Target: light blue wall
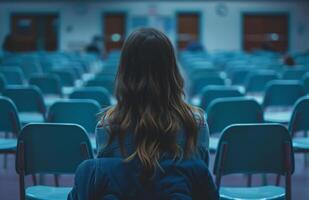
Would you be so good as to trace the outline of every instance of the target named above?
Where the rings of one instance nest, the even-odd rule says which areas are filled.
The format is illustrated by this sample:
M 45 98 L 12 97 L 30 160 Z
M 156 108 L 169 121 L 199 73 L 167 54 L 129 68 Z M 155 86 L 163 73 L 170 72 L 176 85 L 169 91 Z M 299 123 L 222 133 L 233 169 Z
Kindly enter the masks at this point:
M 209 51 L 224 50 L 242 50 L 242 13 L 247 12 L 287 12 L 290 16 L 290 48 L 291 52 L 309 50 L 309 3 L 296 1 L 273 2 L 253 0 L 249 3 L 245 1 L 219 2 L 214 1 L 196 2 L 184 1 L 178 2 L 174 1 L 168 2 L 152 2 L 148 3 L 138 2 L 130 2 L 104 3 L 100 2 L 88 3 L 0 3 L 0 44 L 9 30 L 9 17 L 11 12 L 58 12 L 60 17 L 60 46 L 61 50 L 76 50 L 80 49 L 91 40 L 94 35 L 102 34 L 103 28 L 102 14 L 105 12 L 118 11 L 124 11 L 127 15 L 127 33 L 132 32 L 132 27 L 131 18 L 147 16 L 149 24 L 157 28 L 164 27 L 164 21 L 170 21 L 170 28 L 167 33 L 173 42 L 177 41 L 175 32 L 176 24 L 175 16 L 177 12 L 186 11 L 196 11 L 201 13 L 201 41 Z M 228 11 L 226 16 L 221 16 L 217 14 L 216 9 L 218 5 L 223 3 L 227 7 Z M 73 31 L 68 31 L 71 27 Z

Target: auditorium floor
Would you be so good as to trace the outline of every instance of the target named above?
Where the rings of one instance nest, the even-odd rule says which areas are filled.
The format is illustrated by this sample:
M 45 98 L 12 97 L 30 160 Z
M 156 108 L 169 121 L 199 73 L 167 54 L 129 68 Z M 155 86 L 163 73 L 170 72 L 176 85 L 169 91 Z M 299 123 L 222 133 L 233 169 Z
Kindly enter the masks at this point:
M 19 200 L 19 194 L 18 177 L 15 171 L 14 164 L 15 160 L 13 156 L 9 156 L 8 168 L 6 169 L 3 168 L 3 157 L 1 154 L 0 159 L 0 200 Z M 293 200 L 309 200 L 309 167 L 305 168 L 304 165 L 304 159 L 303 155 L 296 155 L 295 159 L 296 163 L 295 173 L 293 174 L 292 185 L 292 190 Z M 230 176 L 223 179 L 223 185 L 240 185 L 242 186 L 246 184 L 246 180 L 245 176 L 241 175 L 235 176 Z M 66 186 L 72 185 L 73 180 L 72 176 L 60 176 L 60 184 Z M 254 186 L 261 183 L 261 179 L 259 175 L 255 175 L 253 179 Z M 49 176 L 45 178 L 48 185 L 53 185 L 53 177 Z M 32 185 L 31 177 L 27 177 L 26 181 L 27 185 Z M 269 183 L 274 183 L 274 177 L 269 177 Z M 211 158 L 211 167 L 212 169 L 213 156 Z M 283 178 L 282 180 L 281 180 L 283 185 Z

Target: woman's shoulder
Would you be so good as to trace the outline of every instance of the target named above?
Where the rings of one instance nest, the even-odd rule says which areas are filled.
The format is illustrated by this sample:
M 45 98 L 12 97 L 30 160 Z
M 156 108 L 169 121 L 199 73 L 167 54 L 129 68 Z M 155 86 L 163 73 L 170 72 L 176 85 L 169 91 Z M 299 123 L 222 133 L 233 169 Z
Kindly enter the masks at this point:
M 195 120 L 199 128 L 200 127 L 207 127 L 206 115 L 204 110 L 198 107 L 193 107 L 192 105 L 191 110 L 192 112 Z

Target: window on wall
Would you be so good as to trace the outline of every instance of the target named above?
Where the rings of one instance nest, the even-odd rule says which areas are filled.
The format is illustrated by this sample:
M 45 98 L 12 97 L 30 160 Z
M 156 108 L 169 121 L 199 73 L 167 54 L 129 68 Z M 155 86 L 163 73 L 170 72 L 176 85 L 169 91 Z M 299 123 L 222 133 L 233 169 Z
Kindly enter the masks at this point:
M 284 52 L 288 50 L 289 42 L 289 34 L 288 14 L 245 14 L 243 17 L 243 49 L 247 51 L 260 50 L 268 50 L 275 51 Z
M 177 16 L 177 47 L 180 49 L 185 49 L 188 45 L 189 43 L 194 42 L 200 42 L 200 15 L 197 13 L 179 13 Z
M 58 49 L 58 14 L 45 14 L 39 15 L 41 14 L 21 13 L 16 13 L 11 16 L 11 29 L 12 41 L 9 48 L 10 48 L 14 51 L 34 51 L 39 50 L 54 51 Z

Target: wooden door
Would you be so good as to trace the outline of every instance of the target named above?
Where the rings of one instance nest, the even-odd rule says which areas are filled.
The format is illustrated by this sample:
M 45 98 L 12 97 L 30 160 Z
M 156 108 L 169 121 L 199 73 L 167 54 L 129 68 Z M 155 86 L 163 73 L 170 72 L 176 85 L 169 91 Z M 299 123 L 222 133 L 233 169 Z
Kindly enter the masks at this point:
M 177 46 L 179 49 L 183 49 L 187 47 L 189 43 L 194 42 L 200 42 L 200 15 L 197 13 L 181 13 L 177 15 Z
M 288 14 L 278 14 L 274 15 L 270 14 L 245 14 L 243 21 L 243 49 L 247 51 L 257 50 L 258 49 L 275 51 L 284 52 L 288 50 L 289 42 L 289 36 L 288 31 L 289 33 Z
M 104 21 L 103 19 L 104 24 L 103 26 L 104 28 L 103 35 L 105 46 L 105 50 L 108 52 L 112 50 L 117 50 L 121 49 L 125 38 L 125 34 L 126 30 L 125 31 L 126 25 L 125 27 L 126 18 L 124 13 L 109 13 L 104 15 Z

